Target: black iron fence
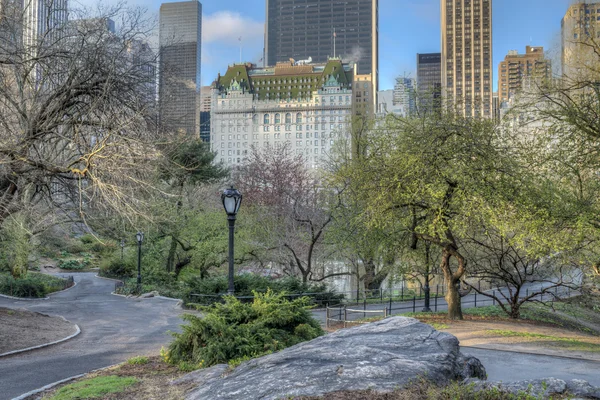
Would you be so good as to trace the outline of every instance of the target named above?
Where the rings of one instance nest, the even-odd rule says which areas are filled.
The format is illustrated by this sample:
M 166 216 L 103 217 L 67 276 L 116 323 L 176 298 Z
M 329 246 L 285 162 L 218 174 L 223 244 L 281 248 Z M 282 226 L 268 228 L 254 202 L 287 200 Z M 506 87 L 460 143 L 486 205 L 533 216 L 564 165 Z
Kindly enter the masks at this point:
M 297 293 L 290 294 L 286 294 L 285 297 L 291 300 L 299 297 L 307 297 L 311 298 L 316 308 L 324 308 L 339 305 L 353 305 L 365 303 L 370 304 L 392 304 L 398 302 L 404 302 L 414 300 L 419 300 L 425 297 L 425 292 L 422 286 L 413 289 L 403 286 L 396 288 L 385 288 L 369 290 L 361 290 L 342 292 Z M 190 295 L 193 303 L 204 305 L 208 305 L 219 302 L 223 302 L 223 298 L 227 295 L 226 293 L 216 294 L 201 294 L 195 293 Z M 445 296 L 445 285 L 441 284 L 437 284 L 430 287 L 430 294 L 431 298 Z M 239 300 L 243 302 L 252 302 L 255 296 L 234 296 Z M 489 288 L 489 284 L 479 282 L 477 285 L 480 290 Z
M 425 310 L 425 303 L 423 297 L 414 296 L 406 301 L 396 301 L 391 297 L 384 303 L 375 304 L 365 299 L 361 302 L 347 304 L 327 305 L 325 315 L 325 321 L 326 327 L 345 327 L 370 322 L 370 318 L 385 318 L 392 315 L 407 313 L 415 313 L 425 311 L 431 311 L 435 312 L 447 310 L 447 304 L 443 295 L 435 294 L 430 296 L 430 310 Z M 561 287 L 552 286 L 550 289 L 546 288 L 526 289 L 520 294 L 520 299 L 528 298 L 530 294 L 538 293 L 529 301 L 549 302 L 581 294 L 576 290 L 572 290 L 569 286 Z M 509 302 L 500 294 L 501 289 L 491 289 L 487 291 L 492 297 L 481 294 L 475 291 L 461 297 L 461 308 L 473 308 L 493 306 L 498 304 L 497 298 L 501 300 L 504 305 Z

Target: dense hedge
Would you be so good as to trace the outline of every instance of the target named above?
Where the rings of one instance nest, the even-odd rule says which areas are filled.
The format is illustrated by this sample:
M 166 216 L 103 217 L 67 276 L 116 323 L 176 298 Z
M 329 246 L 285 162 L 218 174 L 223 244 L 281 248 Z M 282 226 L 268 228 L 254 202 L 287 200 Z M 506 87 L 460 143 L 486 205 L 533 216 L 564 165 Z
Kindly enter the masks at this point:
M 314 304 L 321 306 L 327 303 L 338 303 L 344 298 L 344 294 L 339 294 L 328 288 L 326 284 L 322 283 L 303 283 L 300 279 L 293 277 L 288 277 L 280 279 L 274 279 L 252 274 L 243 274 L 235 276 L 234 283 L 235 293 L 236 297 L 252 297 L 254 292 L 266 292 L 269 288 L 275 292 L 284 292 L 289 295 L 302 294 L 306 294 L 313 300 Z M 216 276 L 203 279 L 195 278 L 187 279 L 186 284 L 188 288 L 183 300 L 187 303 L 212 304 L 214 302 L 219 300 L 219 297 L 210 297 L 210 295 L 221 295 L 227 292 L 228 286 L 228 276 Z M 193 296 L 193 294 L 209 295 L 209 297 L 203 297 Z
M 56 292 L 65 288 L 67 280 L 57 277 L 29 272 L 25 278 L 14 279 L 10 274 L 0 274 L 0 293 L 11 296 L 18 297 L 28 297 L 39 298 L 44 297 L 49 293 Z
M 244 303 L 231 296 L 225 296 L 225 303 L 201 307 L 204 316 L 184 315 L 184 319 L 190 323 L 182 326 L 183 333 L 173 333 L 175 340 L 171 343 L 168 353 L 163 355 L 166 360 L 175 364 L 193 365 L 197 368 L 206 367 L 221 363 L 228 363 L 260 356 L 283 349 L 301 342 L 314 339 L 324 333 L 319 324 L 312 316 L 309 310 L 311 302 L 309 298 L 300 298 L 290 301 L 284 298 L 282 294 L 277 294 L 269 290 L 265 293 L 256 293 L 252 303 Z

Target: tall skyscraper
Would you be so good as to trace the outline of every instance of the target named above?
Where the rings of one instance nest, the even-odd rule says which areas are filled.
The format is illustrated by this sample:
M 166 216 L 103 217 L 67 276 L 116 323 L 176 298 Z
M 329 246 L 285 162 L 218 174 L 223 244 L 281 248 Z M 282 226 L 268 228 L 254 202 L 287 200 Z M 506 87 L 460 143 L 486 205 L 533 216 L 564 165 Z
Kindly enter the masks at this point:
M 297 60 L 305 60 L 310 58 L 316 63 L 327 63 L 330 57 L 341 57 L 345 62 L 356 63 L 358 67 L 358 74 L 373 74 L 373 87 L 378 91 L 378 0 L 296 0 L 266 0 L 265 58 L 268 65 L 274 66 L 278 62 L 287 62 L 291 58 Z
M 439 108 L 441 99 L 441 53 L 427 53 L 425 54 L 417 54 L 417 95 L 419 108 L 425 111 L 431 108 Z
M 159 19 L 159 45 L 160 49 L 159 60 L 159 118 L 162 128 L 167 131 L 199 136 L 199 116 L 197 104 L 199 93 L 201 57 L 201 33 L 202 5 L 197 0 L 183 2 L 165 3 L 161 4 Z
M 408 116 L 413 115 L 416 110 L 416 83 L 414 79 L 405 77 L 398 77 L 396 81 L 393 92 L 393 106 L 397 107 L 400 111 L 399 113 L 404 116 Z
M 544 57 L 544 51 L 543 47 L 538 47 L 526 46 L 526 54 L 520 54 L 515 50 L 511 50 L 502 62 L 498 65 L 498 91 L 499 103 L 507 102 L 511 97 L 523 89 L 523 85 L 526 80 L 532 79 L 541 83 L 544 80 L 550 78 L 552 73 L 551 62 Z
M 211 105 L 212 87 L 210 86 L 202 86 L 200 94 L 199 115 L 200 119 L 199 121 L 200 125 L 199 129 L 200 135 L 200 139 L 206 142 L 210 142 L 210 136 L 211 128 L 210 117 Z
M 36 46 L 40 39 L 51 41 L 54 39 L 56 30 L 67 23 L 68 17 L 67 10 L 68 4 L 67 0 L 22 0 L 23 16 L 23 41 L 26 46 Z
M 442 88 L 443 101 L 448 106 L 455 107 L 467 116 L 492 117 L 493 72 L 492 67 L 492 0 L 441 0 Z
M 563 76 L 573 79 L 577 79 L 585 75 L 591 71 L 597 71 L 597 67 L 600 57 L 593 51 L 598 50 L 597 44 L 600 39 L 600 2 L 578 1 L 570 6 L 562 20 L 561 25 L 561 38 L 562 50 L 561 59 Z

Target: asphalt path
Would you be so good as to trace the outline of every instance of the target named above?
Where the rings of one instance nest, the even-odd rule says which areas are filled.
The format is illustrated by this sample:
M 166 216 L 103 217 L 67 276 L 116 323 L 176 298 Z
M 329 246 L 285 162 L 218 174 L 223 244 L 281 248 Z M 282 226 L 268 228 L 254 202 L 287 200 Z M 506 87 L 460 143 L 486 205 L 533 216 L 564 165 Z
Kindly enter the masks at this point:
M 122 362 L 133 356 L 142 355 L 157 355 L 162 345 L 166 346 L 172 340 L 168 331 L 178 331 L 183 311 L 176 306 L 176 301 L 158 298 L 142 299 L 126 298 L 110 294 L 114 289 L 114 282 L 98 278 L 92 273 L 74 274 L 77 285 L 69 290 L 51 296 L 49 300 L 23 301 L 0 298 L 0 307 L 25 308 L 29 310 L 51 315 L 61 315 L 70 321 L 79 325 L 82 334 L 66 342 L 48 347 L 7 357 L 0 358 L 0 400 L 9 399 L 51 383 L 96 369 Z
M 462 347 L 461 350 L 464 354 L 473 356 L 479 359 L 485 367 L 489 381 L 501 381 L 505 382 L 547 378 L 552 377 L 567 381 L 573 379 L 583 379 L 595 386 L 600 386 L 600 362 L 560 357 L 492 350 L 467 347 Z

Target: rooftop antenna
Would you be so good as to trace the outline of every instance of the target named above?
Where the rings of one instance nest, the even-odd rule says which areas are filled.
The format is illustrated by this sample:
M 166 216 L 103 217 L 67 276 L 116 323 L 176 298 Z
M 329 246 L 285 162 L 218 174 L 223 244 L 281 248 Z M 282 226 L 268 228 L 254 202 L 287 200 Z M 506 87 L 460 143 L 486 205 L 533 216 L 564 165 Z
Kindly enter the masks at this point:
M 334 44 L 333 49 L 333 57 L 336 58 L 336 41 L 337 35 L 334 27 L 333 36 L 333 40 Z

